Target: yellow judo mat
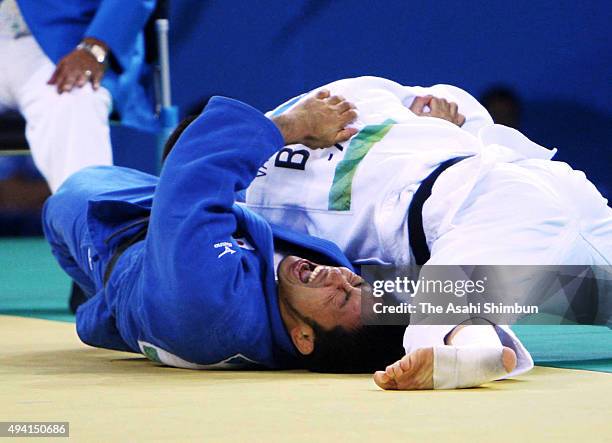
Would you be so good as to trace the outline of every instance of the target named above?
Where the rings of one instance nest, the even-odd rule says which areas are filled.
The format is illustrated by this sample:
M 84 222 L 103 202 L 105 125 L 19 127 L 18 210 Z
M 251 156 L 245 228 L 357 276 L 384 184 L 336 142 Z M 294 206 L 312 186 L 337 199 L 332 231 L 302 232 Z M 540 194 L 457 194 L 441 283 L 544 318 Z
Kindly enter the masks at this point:
M 612 441 L 612 375 L 603 373 L 538 367 L 528 374 L 512 380 L 492 383 L 480 388 L 452 391 L 388 392 L 379 390 L 367 375 L 323 375 L 297 371 L 275 372 L 192 371 L 157 366 L 138 355 L 91 348 L 79 342 L 73 324 L 0 315 L 0 421 L 69 421 L 71 440 L 91 442 L 188 441 L 216 442 L 227 441 L 306 441 L 310 442 L 343 441 L 388 442 L 437 441 Z

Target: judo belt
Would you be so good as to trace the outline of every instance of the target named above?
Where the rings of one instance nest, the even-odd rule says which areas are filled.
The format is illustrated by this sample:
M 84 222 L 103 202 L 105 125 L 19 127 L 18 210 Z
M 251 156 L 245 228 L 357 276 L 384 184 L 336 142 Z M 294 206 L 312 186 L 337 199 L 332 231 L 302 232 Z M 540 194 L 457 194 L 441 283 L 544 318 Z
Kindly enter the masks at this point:
M 430 251 L 428 247 L 424 230 L 423 223 L 422 212 L 425 201 L 431 196 L 433 186 L 437 178 L 447 169 L 467 157 L 467 156 L 450 159 L 442 163 L 427 177 L 423 181 L 415 193 L 409 207 L 408 218 L 409 243 L 417 265 L 423 265 L 430 259 Z
M 122 239 L 117 246 L 106 267 L 103 279 L 104 287 L 106 285 L 118 260 L 125 251 L 131 246 L 145 238 L 148 230 L 149 217 L 144 217 L 122 228 L 104 240 L 107 245 L 111 239 L 131 228 L 138 225 L 142 225 L 135 233 Z

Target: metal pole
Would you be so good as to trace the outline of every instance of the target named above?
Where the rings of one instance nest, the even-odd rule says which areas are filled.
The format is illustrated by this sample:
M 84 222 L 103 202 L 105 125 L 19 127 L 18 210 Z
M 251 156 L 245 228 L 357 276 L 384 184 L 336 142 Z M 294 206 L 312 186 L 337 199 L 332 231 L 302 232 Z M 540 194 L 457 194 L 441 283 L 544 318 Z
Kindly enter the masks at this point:
M 166 141 L 178 123 L 178 108 L 172 105 L 171 96 L 170 68 L 169 45 L 169 22 L 167 17 L 162 17 L 155 20 L 158 47 L 158 51 L 160 83 L 161 106 L 159 118 L 160 126 L 160 131 L 158 135 L 157 164 L 159 173 L 161 170 L 163 149 Z
M 169 58 L 169 38 L 168 40 L 169 23 L 167 18 L 161 18 L 156 20 L 157 39 L 159 51 L 159 60 L 161 88 L 161 107 L 167 107 L 171 106 L 171 88 L 170 81 Z

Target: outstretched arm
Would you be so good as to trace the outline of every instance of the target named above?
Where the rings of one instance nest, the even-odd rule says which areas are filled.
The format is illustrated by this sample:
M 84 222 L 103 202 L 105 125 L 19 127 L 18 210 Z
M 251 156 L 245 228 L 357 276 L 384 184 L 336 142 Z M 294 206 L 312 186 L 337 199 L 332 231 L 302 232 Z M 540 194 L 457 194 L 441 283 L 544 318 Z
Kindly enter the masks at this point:
M 254 108 L 234 100 L 216 97 L 211 100 L 203 114 L 187 128 L 166 160 L 155 195 L 145 247 L 145 262 L 135 290 L 119 323 L 123 334 L 134 348 L 139 340 L 161 346 L 188 361 L 202 363 L 220 360 L 228 356 L 216 355 L 223 346 L 215 346 L 215 339 L 224 335 L 225 315 L 240 307 L 242 301 L 260 287 L 250 274 L 242 252 L 232 237 L 237 228 L 237 220 L 233 210 L 235 192 L 246 188 L 256 175 L 259 167 L 275 152 L 288 143 L 304 143 L 314 147 L 328 146 L 351 135 L 352 131 L 344 132 L 344 127 L 355 117 L 351 105 L 328 94 L 307 100 L 282 118 L 271 121 Z M 193 345 L 203 337 L 208 337 L 206 348 Z

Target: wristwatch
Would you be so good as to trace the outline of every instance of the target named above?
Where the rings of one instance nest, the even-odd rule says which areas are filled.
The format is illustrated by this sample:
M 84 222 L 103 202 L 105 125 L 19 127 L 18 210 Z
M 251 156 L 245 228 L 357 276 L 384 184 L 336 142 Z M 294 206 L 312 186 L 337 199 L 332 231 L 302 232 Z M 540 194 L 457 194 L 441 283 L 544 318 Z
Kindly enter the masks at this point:
M 96 59 L 98 63 L 103 64 L 107 57 L 107 52 L 101 45 L 82 42 L 77 45 L 77 49 L 86 51 L 92 55 Z

